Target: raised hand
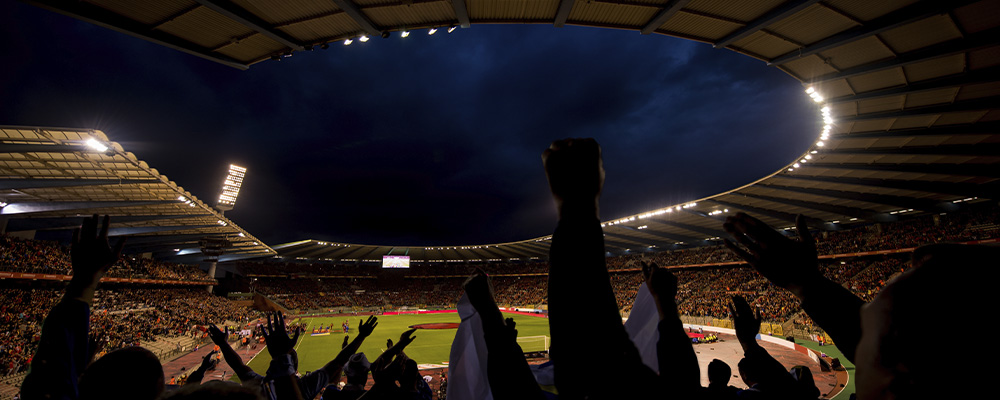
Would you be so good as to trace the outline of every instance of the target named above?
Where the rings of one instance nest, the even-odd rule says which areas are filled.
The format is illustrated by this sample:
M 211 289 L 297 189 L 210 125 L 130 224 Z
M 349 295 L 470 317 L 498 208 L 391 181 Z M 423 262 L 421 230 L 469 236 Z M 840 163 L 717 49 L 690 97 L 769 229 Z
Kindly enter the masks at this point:
M 739 213 L 735 216 L 727 218 L 723 228 L 747 249 L 741 248 L 729 240 L 725 241 L 726 246 L 736 253 L 775 285 L 785 288 L 800 296 L 802 289 L 810 284 L 822 279 L 822 275 L 818 272 L 818 261 L 815 243 L 809 231 L 804 217 L 800 215 L 795 219 L 800 241 L 796 241 L 782 235 L 761 221 L 743 213 Z
M 213 356 L 219 352 L 214 350 L 210 352 L 205 356 L 204 356 L 203 360 L 199 368 L 203 371 L 205 371 L 212 367 L 214 364 L 213 360 Z
M 279 311 L 274 313 L 272 322 L 272 314 L 267 314 L 268 324 L 263 332 L 268 351 L 272 358 L 276 358 L 290 353 L 299 337 L 300 330 L 296 329 L 293 339 L 289 337 L 286 329 L 286 325 L 282 313 Z
M 568 211 L 589 213 L 594 212 L 596 218 L 599 197 L 602 190 L 605 177 L 601 155 L 601 149 L 595 139 L 566 139 L 553 142 L 548 149 L 544 151 L 542 158 L 551 190 L 561 217 Z
M 415 336 L 410 336 L 416 331 L 415 327 L 414 329 L 410 329 L 404 332 L 400 337 L 398 342 L 396 343 L 396 347 L 399 347 L 400 349 L 404 348 L 414 341 L 413 340 L 417 337 Z
M 742 296 L 737 295 L 732 297 L 732 303 L 729 307 L 734 320 L 734 326 L 737 338 L 744 347 L 752 343 L 756 343 L 756 335 L 760 332 L 761 321 L 759 317 L 759 313 L 756 313 Z
M 348 346 L 349 344 L 349 335 L 345 335 L 344 338 L 342 345 L 342 350 Z
M 106 215 L 99 234 L 97 230 L 97 213 L 95 216 L 83 219 L 83 225 L 73 233 L 73 243 L 69 253 L 73 264 L 73 276 L 79 276 L 89 278 L 94 277 L 98 279 L 122 256 L 122 250 L 125 246 L 125 238 L 120 239 L 113 249 L 108 243 L 108 227 L 111 223 L 111 217 Z
M 479 311 L 484 308 L 496 308 L 495 301 L 493 295 L 493 288 L 487 273 L 482 269 L 477 267 L 472 275 L 463 283 L 463 287 L 472 305 Z
M 359 321 L 358 333 L 360 336 L 367 337 L 371 335 L 377 325 L 377 318 L 373 315 L 368 317 L 367 321 Z M 345 345 L 346 343 L 346 337 L 345 339 Z
M 210 324 L 208 330 L 209 335 L 212 341 L 217 345 L 222 346 L 227 345 L 228 333 L 229 335 L 228 327 L 225 327 L 225 331 L 220 330 L 218 327 L 213 324 Z
M 667 299 L 674 302 L 678 288 L 678 281 L 675 275 L 667 269 L 659 268 L 656 263 L 650 263 L 642 262 L 642 270 L 645 282 L 654 298 L 661 299 Z
M 391 338 L 388 338 L 386 343 L 387 347 L 385 348 L 392 348 L 393 346 L 393 340 L 392 342 Z

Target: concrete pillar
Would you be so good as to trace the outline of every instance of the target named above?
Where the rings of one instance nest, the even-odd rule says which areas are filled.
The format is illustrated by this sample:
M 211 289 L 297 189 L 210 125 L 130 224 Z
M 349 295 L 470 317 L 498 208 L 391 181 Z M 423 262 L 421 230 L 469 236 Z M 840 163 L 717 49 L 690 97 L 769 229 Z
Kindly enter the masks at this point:
M 212 260 L 208 261 L 207 260 L 208 266 L 208 273 L 209 277 L 214 279 L 216 274 L 217 262 L 218 261 Z M 213 285 L 207 285 L 206 288 L 209 293 L 211 293 L 213 289 Z

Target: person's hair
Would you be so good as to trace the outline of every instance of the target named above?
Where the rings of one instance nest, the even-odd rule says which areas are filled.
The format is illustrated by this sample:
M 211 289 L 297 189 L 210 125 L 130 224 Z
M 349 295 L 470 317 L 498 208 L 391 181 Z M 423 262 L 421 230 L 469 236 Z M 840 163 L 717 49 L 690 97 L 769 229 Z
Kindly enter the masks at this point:
M 163 370 L 159 359 L 150 351 L 141 347 L 127 347 L 109 353 L 90 364 L 80 377 L 79 384 L 80 400 L 126 398 L 138 400 L 155 399 L 161 394 L 164 388 L 164 379 Z
M 259 389 L 252 387 L 245 387 L 235 382 L 221 381 L 209 381 L 198 385 L 187 385 L 175 390 L 166 393 L 159 399 L 162 400 L 263 400 Z
M 713 359 L 708 366 L 708 376 L 710 385 L 727 385 L 730 379 L 732 372 L 731 367 L 723 361 L 718 359 Z
M 755 370 L 757 367 L 751 359 L 745 357 L 739 361 L 738 366 L 739 373 L 744 382 L 750 385 L 758 383 L 758 377 Z

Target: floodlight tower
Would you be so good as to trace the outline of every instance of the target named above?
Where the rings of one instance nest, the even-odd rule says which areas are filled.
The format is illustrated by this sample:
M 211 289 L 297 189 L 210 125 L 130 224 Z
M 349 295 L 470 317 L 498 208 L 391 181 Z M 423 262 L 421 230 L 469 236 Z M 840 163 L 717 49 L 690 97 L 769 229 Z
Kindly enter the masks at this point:
M 223 183 L 222 190 L 216 208 L 223 212 L 231 210 L 234 208 L 241 186 L 246 174 L 246 168 L 231 164 L 227 175 Z
M 225 211 L 233 210 L 247 170 L 246 168 L 231 164 L 224 180 L 219 198 L 216 207 L 224 216 Z M 215 278 L 216 269 L 219 258 L 232 244 L 226 236 L 215 238 L 205 238 L 200 242 L 202 253 L 207 257 L 204 261 L 208 263 L 208 273 L 210 277 Z M 224 226 L 226 223 L 220 220 L 219 223 Z M 211 291 L 212 287 L 208 285 L 208 290 Z

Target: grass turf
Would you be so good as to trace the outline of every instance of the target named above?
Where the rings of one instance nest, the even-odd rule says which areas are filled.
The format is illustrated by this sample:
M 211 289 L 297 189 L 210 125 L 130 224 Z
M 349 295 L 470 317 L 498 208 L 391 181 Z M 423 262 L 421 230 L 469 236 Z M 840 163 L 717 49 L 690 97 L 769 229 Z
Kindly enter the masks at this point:
M 334 329 L 339 329 L 346 317 L 326 317 L 324 318 L 307 318 L 303 320 L 307 325 L 306 331 L 302 333 L 296 348 L 299 359 L 299 371 L 303 373 L 320 368 L 333 359 L 340 351 L 345 335 L 341 333 L 332 333 L 327 336 L 309 336 L 313 327 L 334 325 Z M 365 340 L 359 351 L 364 353 L 371 362 L 386 349 L 386 339 L 398 340 L 400 335 L 412 325 L 430 323 L 461 322 L 457 313 L 379 316 L 377 326 L 372 335 Z M 409 357 L 421 364 L 441 364 L 448 361 L 451 345 L 457 331 L 456 329 L 418 329 L 414 334 L 415 340 L 404 350 Z M 505 318 L 514 318 L 519 337 L 549 335 L 548 320 L 545 318 L 504 313 Z M 271 358 L 265 349 L 248 364 L 254 371 L 262 374 L 266 371 Z M 359 317 L 350 317 L 350 341 L 356 337 L 359 321 Z M 525 350 L 533 350 L 526 346 Z
M 839 358 L 842 364 L 848 373 L 848 382 L 840 393 L 833 398 L 837 399 L 848 399 L 851 394 L 855 393 L 855 365 L 846 359 L 841 351 L 835 346 L 819 346 L 818 343 L 806 340 L 802 340 L 796 339 L 796 343 L 808 348 L 816 350 L 826 354 L 832 358 Z

